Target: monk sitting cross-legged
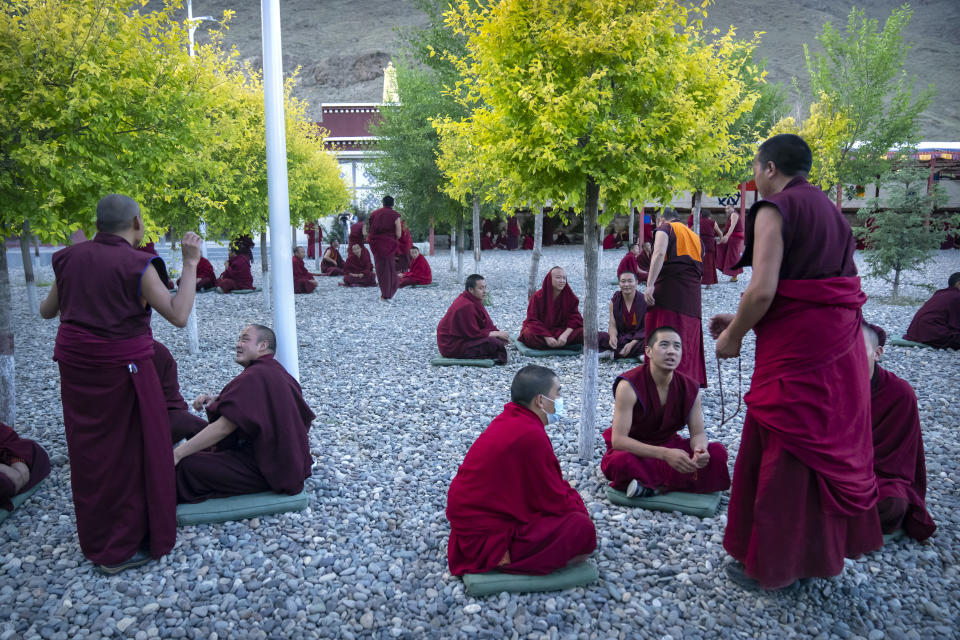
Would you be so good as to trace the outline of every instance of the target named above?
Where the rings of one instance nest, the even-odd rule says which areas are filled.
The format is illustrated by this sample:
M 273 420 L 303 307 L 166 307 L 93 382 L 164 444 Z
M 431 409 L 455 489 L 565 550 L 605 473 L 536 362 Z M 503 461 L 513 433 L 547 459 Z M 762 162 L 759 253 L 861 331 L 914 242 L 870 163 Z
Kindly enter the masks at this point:
M 901 529 L 912 538 L 922 541 L 931 536 L 937 528 L 925 507 L 926 475 L 924 448 L 916 396 L 910 384 L 876 364 L 882 355 L 886 337 L 884 330 L 878 326 L 864 323 L 862 329 L 870 369 L 871 391 L 871 415 L 873 440 L 874 466 L 879 492 L 877 507 L 882 533 L 889 534 Z
M 478 274 L 472 274 L 466 278 L 465 289 L 454 301 L 438 324 L 437 331 L 438 348 L 442 356 L 448 358 L 477 359 L 492 359 L 501 365 L 507 362 L 506 344 L 509 339 L 508 332 L 498 330 L 481 302 L 487 290 L 485 278 Z
M 259 325 L 249 325 L 242 331 L 236 345 L 236 360 L 245 370 L 225 386 L 218 396 L 199 395 L 193 403 L 195 409 L 205 408 L 210 421 L 209 425 L 192 438 L 173 450 L 178 503 L 200 502 L 206 499 L 269 491 L 293 495 L 302 491 L 305 478 L 310 476 L 312 463 L 308 439 L 309 426 L 315 416 L 305 402 L 299 384 L 274 357 L 276 339 L 272 329 Z M 203 451 L 217 444 L 217 452 Z
M 625 271 L 619 275 L 620 290 L 614 294 L 609 305 L 609 317 L 608 332 L 598 332 L 598 346 L 600 351 L 612 351 L 615 359 L 638 357 L 643 353 L 645 342 L 645 330 L 644 321 L 646 310 L 646 304 L 642 295 L 638 295 L 636 275 L 630 271 Z
M 209 260 L 201 256 L 197 266 L 197 278 L 196 289 L 198 292 L 213 289 L 216 285 L 216 274 Z M 178 288 L 181 282 L 180 278 L 176 282 Z
M 308 294 L 313 292 L 316 288 L 318 284 L 313 273 L 309 272 L 304 264 L 305 250 L 302 246 L 297 246 L 292 257 L 294 294 Z
M 50 465 L 47 453 L 40 445 L 33 441 L 19 436 L 12 428 L 0 422 L 0 508 L 9 511 L 13 510 L 12 498 L 31 489 L 49 475 Z
M 254 288 L 250 260 L 243 254 L 238 254 L 232 246 L 228 251 L 228 259 L 225 265 L 225 269 L 216 281 L 217 290 L 223 293 L 229 293 L 235 290 L 245 290 Z
M 583 343 L 583 320 L 578 308 L 579 300 L 567 283 L 566 274 L 561 267 L 553 267 L 544 278 L 541 288 L 536 292 L 529 302 L 526 316 L 518 339 L 529 347 L 536 349 L 559 349 Z
M 335 238 L 323 254 L 321 265 L 321 274 L 328 276 L 343 276 L 344 261 L 339 251 L 339 243 Z
M 416 246 L 410 248 L 409 252 L 411 260 L 409 269 L 406 273 L 402 273 L 398 285 L 400 288 L 412 285 L 428 285 L 432 283 L 432 272 L 428 262 Z
M 938 348 L 960 349 L 960 271 L 949 276 L 947 288 L 937 291 L 916 313 L 903 337 L 907 340 L 923 343 Z
M 376 277 L 373 272 L 373 263 L 368 249 L 363 244 L 358 243 L 350 245 L 350 255 L 347 259 L 344 266 L 344 274 L 343 281 L 339 286 L 347 286 L 370 287 L 376 286 L 377 282 Z
M 626 491 L 628 497 L 646 496 L 673 491 L 707 493 L 729 489 L 730 483 L 726 450 L 721 443 L 708 443 L 704 430 L 704 421 L 698 382 L 677 371 L 682 352 L 681 338 L 674 328 L 663 326 L 651 332 L 645 349 L 646 363 L 623 374 L 614 381 L 615 406 L 612 427 L 602 434 L 608 447 L 601 464 L 602 471 L 615 489 Z M 677 434 L 685 425 L 689 427 L 690 439 Z
M 517 373 L 511 385 L 511 400 L 471 446 L 450 485 L 446 513 L 451 526 L 448 548 L 448 561 L 451 574 L 482 573 L 496 569 L 508 573 L 544 575 L 585 559 L 596 547 L 596 531 L 580 496 L 563 477 L 560 466 L 544 427 L 563 414 L 559 379 L 552 370 L 538 366 L 526 366 Z

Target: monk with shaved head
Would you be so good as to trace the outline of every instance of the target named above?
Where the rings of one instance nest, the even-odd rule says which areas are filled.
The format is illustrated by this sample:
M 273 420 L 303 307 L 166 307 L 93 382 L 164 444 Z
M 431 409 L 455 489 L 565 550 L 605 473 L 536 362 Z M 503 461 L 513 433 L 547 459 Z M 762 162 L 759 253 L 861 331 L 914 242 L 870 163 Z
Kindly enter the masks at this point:
M 304 400 L 300 385 L 275 358 L 276 338 L 271 328 L 252 323 L 243 329 L 236 343 L 236 363 L 245 369 L 215 396 L 201 394 L 192 402 L 195 410 L 205 409 L 210 423 L 195 436 L 175 449 L 173 455 L 176 468 L 177 501 L 191 503 L 213 498 L 269 491 L 293 495 L 302 491 L 305 479 L 310 475 L 312 463 L 308 439 L 309 426 L 315 416 Z M 216 444 L 216 452 L 206 450 Z
M 202 241 L 195 233 L 187 233 L 182 240 L 183 261 L 180 290 L 172 297 L 153 265 L 155 256 L 136 250 L 144 236 L 144 223 L 138 204 L 126 195 L 112 194 L 101 199 L 96 208 L 98 233 L 93 240 L 64 248 L 52 256 L 55 281 L 39 312 L 45 318 L 61 317 L 53 356 L 60 369 L 62 402 L 78 536 L 82 553 L 108 574 L 145 563 L 168 553 L 175 543 L 176 521 L 170 429 L 162 387 L 153 361 L 154 345 L 150 324 L 152 309 L 176 326 L 184 328 L 196 294 L 196 272 Z

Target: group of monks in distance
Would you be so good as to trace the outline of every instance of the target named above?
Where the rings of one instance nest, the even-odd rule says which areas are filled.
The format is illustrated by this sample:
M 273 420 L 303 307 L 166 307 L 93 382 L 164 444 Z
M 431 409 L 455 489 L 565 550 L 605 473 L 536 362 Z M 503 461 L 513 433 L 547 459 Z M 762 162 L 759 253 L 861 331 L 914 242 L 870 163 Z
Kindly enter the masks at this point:
M 865 321 L 860 309 L 866 301 L 854 263 L 854 241 L 849 224 L 823 192 L 805 180 L 813 158 L 803 138 L 783 133 L 760 144 L 752 166 L 761 197 L 745 216 L 743 253 L 735 266 L 753 270 L 735 313 L 715 315 L 709 323 L 718 359 L 737 358 L 747 331 L 756 331 L 755 364 L 732 482 L 724 446 L 708 440 L 700 395 L 706 383 L 700 313 L 702 243 L 670 210 L 656 231 L 643 295 L 637 292 L 638 269 L 622 270 L 600 343 L 617 358 L 643 355 L 643 364 L 618 375 L 613 386 L 614 411 L 600 468 L 614 488 L 639 497 L 661 493 L 731 491 L 723 545 L 732 558 L 724 570 L 741 587 L 774 590 L 841 573 L 845 559 L 880 549 L 884 533 L 900 530 L 919 541 L 932 535 L 936 527 L 925 507 L 924 452 L 916 397 L 910 385 L 879 365 L 886 338 L 883 329 Z M 177 503 L 265 491 L 295 495 L 312 472 L 307 432 L 314 417 L 298 384 L 274 358 L 276 339 L 271 329 L 254 323 L 241 329 L 234 356 L 242 371 L 217 394 L 200 394 L 191 404 L 208 419 L 191 414 L 180 395 L 174 358 L 150 333 L 152 310 L 177 326 L 184 327 L 196 293 L 201 241 L 193 232 L 184 235 L 181 285 L 172 296 L 151 264 L 155 258 L 136 250 L 145 230 L 137 203 L 114 193 L 98 202 L 96 238 L 58 251 L 53 258 L 55 281 L 40 310 L 44 318 L 61 317 L 53 355 L 58 364 L 78 539 L 83 554 L 107 574 L 138 566 L 169 553 L 175 542 Z M 566 482 L 544 427 L 565 416 L 560 378 L 549 368 L 525 365 L 513 377 L 509 403 L 472 444 L 449 487 L 446 514 L 451 526 L 447 556 L 452 575 L 498 571 L 541 576 L 586 559 L 596 546 L 596 531 L 579 493 Z M 506 360 L 507 333 L 498 330 L 481 302 L 487 287 L 483 277 L 474 273 L 438 325 L 437 340 L 442 356 Z M 582 319 L 562 268 L 552 268 L 531 302 L 518 340 L 538 349 L 566 349 L 582 341 Z M 0 503 L 38 483 L 50 470 L 44 449 L 4 426 L 0 435 Z M 910 331 L 947 327 L 946 346 L 957 347 L 960 272 L 915 317 Z M 381 281 L 390 280 L 402 224 L 388 202 L 371 216 L 368 235 Z

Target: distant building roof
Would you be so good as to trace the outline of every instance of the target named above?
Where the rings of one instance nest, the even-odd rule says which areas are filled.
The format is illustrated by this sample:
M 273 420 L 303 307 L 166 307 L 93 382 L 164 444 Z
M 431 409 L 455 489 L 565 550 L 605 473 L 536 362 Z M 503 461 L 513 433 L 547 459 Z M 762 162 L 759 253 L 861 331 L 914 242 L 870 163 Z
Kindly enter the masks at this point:
M 330 151 L 372 151 L 375 143 L 376 138 L 369 133 L 369 127 L 380 120 L 379 103 L 323 103 L 321 107 L 321 120 L 315 124 L 319 127 L 326 129 L 329 133 L 325 143 L 325 148 Z

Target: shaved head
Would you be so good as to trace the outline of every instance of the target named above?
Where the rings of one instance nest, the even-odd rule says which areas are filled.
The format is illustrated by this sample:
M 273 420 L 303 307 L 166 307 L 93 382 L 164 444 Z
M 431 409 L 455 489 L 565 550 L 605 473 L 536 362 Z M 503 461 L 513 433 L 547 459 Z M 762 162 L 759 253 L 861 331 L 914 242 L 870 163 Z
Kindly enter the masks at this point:
M 251 324 L 250 327 L 253 328 L 256 334 L 257 343 L 266 342 L 267 348 L 271 353 L 275 353 L 276 349 L 276 339 L 275 334 L 271 328 L 258 324 Z
M 97 203 L 96 229 L 105 233 L 119 233 L 130 229 L 134 219 L 140 215 L 139 205 L 130 197 L 119 194 L 111 194 L 104 197 Z

